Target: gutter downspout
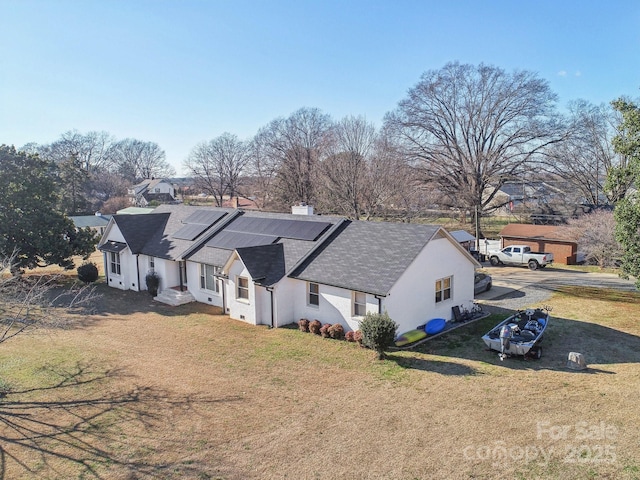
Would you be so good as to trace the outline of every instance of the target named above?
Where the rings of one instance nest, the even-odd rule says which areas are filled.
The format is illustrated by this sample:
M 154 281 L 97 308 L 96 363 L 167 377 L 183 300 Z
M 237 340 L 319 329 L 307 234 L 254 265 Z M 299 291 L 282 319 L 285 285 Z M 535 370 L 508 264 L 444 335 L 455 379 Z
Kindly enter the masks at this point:
M 275 323 L 274 306 L 273 287 L 265 287 L 266 289 L 270 294 L 271 319 L 271 323 L 270 328 L 275 328 Z
M 107 252 L 105 251 L 103 251 L 103 264 L 105 275 L 105 280 L 108 287 L 109 285 L 109 272 L 107 268 L 108 264 L 107 257 Z
M 136 290 L 141 291 L 140 275 L 139 266 L 139 254 L 136 254 L 136 271 L 138 289 Z
M 378 314 L 382 314 L 382 297 L 378 295 L 374 295 L 374 296 L 378 301 Z

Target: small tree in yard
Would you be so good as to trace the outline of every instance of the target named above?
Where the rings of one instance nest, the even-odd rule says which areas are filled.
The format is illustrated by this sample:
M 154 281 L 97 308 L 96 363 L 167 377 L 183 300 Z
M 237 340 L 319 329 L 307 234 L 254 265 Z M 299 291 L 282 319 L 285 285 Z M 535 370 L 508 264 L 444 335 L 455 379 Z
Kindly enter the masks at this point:
M 64 287 L 61 282 L 62 276 L 49 275 L 17 276 L 10 273 L 16 269 L 14 256 L 8 257 L 0 257 L 0 344 L 9 339 L 24 333 L 29 333 L 42 328 L 63 328 L 70 319 L 69 314 L 79 309 L 84 312 L 97 297 L 93 288 L 87 285 L 80 287 Z
M 362 334 L 362 344 L 376 351 L 380 360 L 385 358 L 385 352 L 394 342 L 398 325 L 391 319 L 387 313 L 374 313 L 368 312 L 365 317 L 360 323 L 360 330 Z

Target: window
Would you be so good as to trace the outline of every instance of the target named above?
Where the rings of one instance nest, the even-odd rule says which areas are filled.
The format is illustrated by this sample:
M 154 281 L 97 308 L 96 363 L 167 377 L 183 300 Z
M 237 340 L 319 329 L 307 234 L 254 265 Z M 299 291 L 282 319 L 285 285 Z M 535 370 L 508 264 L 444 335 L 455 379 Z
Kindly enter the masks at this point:
M 249 300 L 249 294 L 248 279 L 244 277 L 237 277 L 237 293 L 236 297 L 238 299 Z
M 219 293 L 219 285 L 217 280 L 215 276 L 218 272 L 218 268 L 211 265 L 200 264 L 200 288 L 218 293 Z
M 149 257 L 149 269 L 150 271 L 154 271 L 155 269 L 155 258 L 153 257 Z
M 316 283 L 308 283 L 308 305 L 315 306 L 319 306 L 319 285 Z
M 110 252 L 110 267 L 111 273 L 118 275 L 122 274 L 121 273 L 120 257 L 119 253 L 115 252 Z
M 447 277 L 442 279 L 437 280 L 435 284 L 435 299 L 436 303 L 446 300 L 451 299 L 451 293 L 452 277 Z
M 353 303 L 353 308 L 354 316 L 366 316 L 366 294 L 359 292 L 354 292 Z

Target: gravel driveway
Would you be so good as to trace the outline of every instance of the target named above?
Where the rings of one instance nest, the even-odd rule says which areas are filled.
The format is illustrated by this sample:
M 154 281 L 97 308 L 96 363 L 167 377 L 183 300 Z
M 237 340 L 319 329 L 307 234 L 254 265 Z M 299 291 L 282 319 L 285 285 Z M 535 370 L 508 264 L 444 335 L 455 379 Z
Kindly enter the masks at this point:
M 476 300 L 485 306 L 513 310 L 523 309 L 530 306 L 538 306 L 548 300 L 556 288 L 560 286 L 579 286 L 618 289 L 628 291 L 636 291 L 634 280 L 625 280 L 615 274 L 605 273 L 590 273 L 556 267 L 533 271 L 523 267 L 493 267 L 488 264 L 482 266 L 484 271 L 493 277 L 493 287 L 489 292 L 485 292 L 476 296 Z

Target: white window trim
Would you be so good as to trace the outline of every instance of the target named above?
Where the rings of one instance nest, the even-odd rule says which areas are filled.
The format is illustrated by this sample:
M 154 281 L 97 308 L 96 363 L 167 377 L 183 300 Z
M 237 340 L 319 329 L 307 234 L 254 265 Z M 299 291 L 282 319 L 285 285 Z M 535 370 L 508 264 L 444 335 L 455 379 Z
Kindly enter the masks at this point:
M 110 273 L 113 275 L 117 276 L 121 276 L 122 267 L 121 266 L 121 260 L 119 252 L 110 252 L 109 265 Z M 114 271 L 114 266 L 116 266 L 117 271 Z
M 312 308 L 319 308 L 320 298 L 320 293 L 319 284 L 314 282 L 307 282 L 307 305 Z M 312 295 L 316 297 L 317 299 L 317 303 L 312 303 L 311 300 Z M 316 292 L 311 292 L 311 288 L 312 284 L 316 286 Z
M 235 288 L 236 292 L 236 301 L 244 303 L 249 303 L 249 281 L 248 277 L 236 276 Z M 244 287 L 240 287 L 240 280 L 246 280 L 248 286 Z M 246 291 L 247 297 L 245 298 L 240 296 L 239 294 L 241 289 Z
M 216 295 L 220 295 L 220 287 L 218 278 L 214 275 L 217 273 L 218 268 L 212 265 L 206 264 L 200 264 L 200 289 L 202 290 Z M 214 285 L 215 290 L 208 289 L 206 285 L 206 267 L 211 267 L 213 270 L 213 276 L 212 274 Z
M 453 300 L 453 275 L 445 277 L 436 280 L 434 286 L 435 292 L 434 299 L 436 304 L 438 304 L 449 301 Z M 443 287 L 446 279 L 450 280 L 449 281 L 449 285 L 448 289 Z M 444 292 L 449 289 L 449 297 L 444 299 Z M 437 287 L 439 281 L 442 288 L 439 291 Z M 438 301 L 438 293 L 440 293 L 440 298 Z
M 362 318 L 366 315 L 367 307 L 367 297 L 366 293 L 362 292 L 358 292 L 354 291 L 352 295 L 352 316 L 356 318 Z M 365 314 L 357 314 L 356 311 L 356 305 L 358 305 L 363 306 Z M 357 297 L 357 295 L 363 295 L 364 297 L 364 303 L 358 302 L 356 301 Z

